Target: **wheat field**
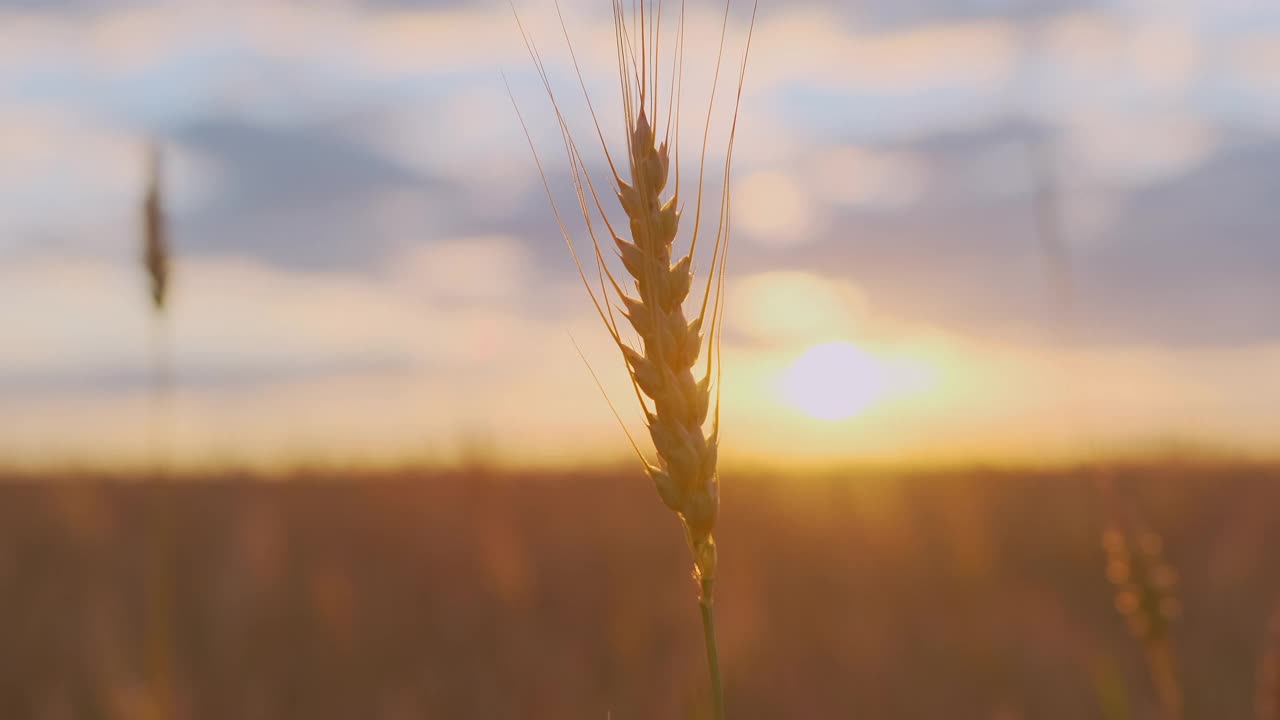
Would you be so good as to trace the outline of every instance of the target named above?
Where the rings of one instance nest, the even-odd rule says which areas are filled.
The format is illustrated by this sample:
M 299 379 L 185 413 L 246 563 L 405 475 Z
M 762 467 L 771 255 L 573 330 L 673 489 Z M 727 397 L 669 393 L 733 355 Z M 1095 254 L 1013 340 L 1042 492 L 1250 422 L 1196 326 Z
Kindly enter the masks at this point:
M 680 533 L 635 470 L 549 474 L 309 471 L 267 484 L 250 475 L 201 475 L 175 487 L 120 483 L 106 477 L 6 478 L 0 488 L 0 716 L 31 719 L 136 717 L 145 669 L 140 649 L 145 625 L 146 512 L 156 493 L 167 493 L 175 524 L 174 675 L 182 718 L 610 718 L 705 717 L 704 661 Z M 1104 699 L 1122 690 L 1133 717 L 1153 717 L 1157 707 L 1140 652 L 1114 608 L 1100 539 L 1108 513 L 1097 492 L 1075 480 L 1085 469 L 1022 471 L 973 468 L 961 471 L 856 470 L 777 478 L 740 473 L 724 498 L 722 544 L 735 549 L 721 563 L 718 602 L 727 710 L 735 718 L 824 717 L 1107 718 Z M 1184 609 L 1171 632 L 1183 671 L 1187 717 L 1250 717 L 1268 617 L 1280 587 L 1269 552 L 1280 539 L 1274 512 L 1280 480 L 1276 466 L 1180 460 L 1109 468 L 1121 496 L 1144 507 L 1151 526 L 1163 534 Z

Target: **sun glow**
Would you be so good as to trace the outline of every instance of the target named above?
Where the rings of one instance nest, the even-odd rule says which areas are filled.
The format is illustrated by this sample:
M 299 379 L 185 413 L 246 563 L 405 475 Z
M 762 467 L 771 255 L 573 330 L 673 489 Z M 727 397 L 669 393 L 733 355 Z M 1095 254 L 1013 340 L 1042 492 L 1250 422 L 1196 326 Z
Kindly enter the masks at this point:
M 787 368 L 781 378 L 780 391 L 787 404 L 816 419 L 833 421 L 849 418 L 863 411 L 883 396 L 887 390 L 887 380 L 883 366 L 870 355 L 847 342 L 835 341 L 816 345 L 807 350 Z

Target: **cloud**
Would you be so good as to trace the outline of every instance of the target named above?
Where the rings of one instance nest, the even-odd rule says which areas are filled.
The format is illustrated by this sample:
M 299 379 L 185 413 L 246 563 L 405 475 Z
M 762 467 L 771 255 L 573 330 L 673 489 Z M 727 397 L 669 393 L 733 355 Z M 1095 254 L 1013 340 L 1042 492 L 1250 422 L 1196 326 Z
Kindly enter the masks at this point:
M 526 250 L 518 239 L 506 236 L 489 236 L 452 239 L 416 246 L 396 258 L 392 272 L 398 281 L 408 291 L 446 300 L 470 302 L 516 302 L 529 291 L 532 279 Z
M 1267 32 L 1250 32 L 1233 45 L 1225 62 L 1224 84 L 1215 97 L 1219 104 L 1228 106 L 1230 122 L 1274 133 L 1280 123 L 1280 74 L 1280 29 Z
M 411 167 L 426 176 L 445 178 L 464 189 L 477 205 L 484 204 L 490 215 L 503 209 L 540 185 L 536 169 L 510 99 L 503 89 L 501 79 L 497 75 L 447 96 L 397 105 L 369 123 L 350 129 L 354 138 L 367 141 L 391 162 Z M 558 154 L 546 159 L 549 163 L 559 159 Z
M 238 370 L 260 364 L 276 367 L 292 362 L 305 363 L 357 348 L 375 353 L 403 351 L 385 325 L 387 317 L 396 318 L 393 309 L 371 291 L 337 277 L 278 274 L 248 263 L 190 261 L 179 266 L 175 274 L 172 312 L 178 363 L 189 366 Z M 127 375 L 139 368 L 147 368 L 149 309 L 144 301 L 141 270 L 111 262 L 44 257 L 6 266 L 4 273 L 4 323 L 13 344 L 6 344 L 1 367 L 9 375 L 88 374 Z M 340 312 L 366 318 L 362 323 L 333 322 Z
M 1218 132 L 1200 120 L 1189 117 L 1101 117 L 1086 119 L 1068 126 L 1061 158 L 1074 186 L 1097 184 L 1109 187 L 1142 185 L 1186 174 L 1210 157 L 1218 140 Z
M 243 260 L 205 259 L 185 263 L 177 276 L 169 320 L 176 385 L 172 408 L 175 452 L 187 460 L 216 456 L 219 461 L 338 457 L 360 452 L 401 458 L 431 443 L 446 456 L 459 432 L 482 429 L 506 438 L 501 445 L 525 458 L 554 458 L 565 451 L 564 437 L 575 436 L 575 459 L 601 448 L 607 457 L 621 437 L 564 330 L 571 327 L 588 357 L 613 363 L 618 360 L 580 288 L 548 286 L 528 276 L 529 294 L 547 294 L 562 313 L 548 317 L 535 307 L 474 297 L 433 296 L 419 285 L 404 286 L 353 273 L 287 271 Z M 7 399 L 0 413 L 0 443 L 8 458 L 53 457 L 114 462 L 145 458 L 150 417 L 150 320 L 140 272 L 115 263 L 43 257 L 0 266 L 0 322 L 6 329 L 6 343 L 0 347 L 0 391 Z M 439 257 L 470 261 L 473 270 L 514 250 L 510 240 L 452 243 Z M 626 397 L 625 373 L 612 364 L 600 372 L 614 397 Z
M 1069 14 L 1048 22 L 1035 37 L 1034 51 L 1025 68 L 1025 82 L 1020 91 L 1021 100 L 1028 113 L 1049 124 L 1066 128 L 1095 123 L 1100 118 L 1131 118 L 1133 123 L 1163 123 L 1172 119 L 1208 117 L 1217 110 L 1212 102 L 1206 102 L 1206 90 L 1221 81 L 1215 78 L 1216 47 L 1225 40 L 1211 36 L 1211 31 L 1175 14 L 1128 19 L 1114 13 L 1093 11 Z
M 4 237 L 32 232 L 47 226 L 49 218 L 74 216 L 79 224 L 117 214 L 124 208 L 133 208 L 142 176 L 142 145 L 138 140 L 119 133 L 89 126 L 54 108 L 25 107 L 0 115 L 0 153 L 6 160 L 0 164 L 0 227 L 6 230 Z
M 1280 227 L 1280 213 L 1266 191 L 1280 182 L 1280 144 L 1254 141 L 1220 153 L 1194 172 L 1153 185 L 1128 196 L 1103 242 L 1085 257 L 1081 291 L 1097 339 L 1114 342 L 1143 338 L 1173 344 L 1242 345 L 1264 343 L 1280 337 L 1280 320 L 1272 310 L 1280 304 L 1280 288 L 1275 281 L 1274 269 L 1280 266 L 1280 250 L 1270 229 Z
M 295 373 L 302 378 L 356 371 L 421 370 L 455 373 L 506 371 L 502 358 L 524 344 L 539 324 L 517 304 L 475 304 L 510 288 L 463 286 L 445 280 L 445 268 L 432 264 L 410 284 L 390 285 L 357 273 L 284 271 L 242 259 L 192 259 L 176 267 L 169 315 L 175 364 L 180 380 L 189 377 L 193 383 L 282 381 Z M 44 257 L 7 264 L 0 271 L 0 324 L 6 328 L 6 343 L 0 350 L 0 376 L 9 387 L 28 382 L 45 390 L 86 389 L 102 380 L 105 389 L 149 373 L 150 311 L 145 300 L 141 270 L 113 262 Z M 416 261 L 459 260 L 458 272 L 471 273 L 475 282 L 493 281 L 518 247 L 503 238 L 448 244 L 425 255 L 412 252 L 396 265 L 411 268 Z M 524 269 L 508 261 L 505 282 L 534 281 Z M 423 292 L 422 282 L 434 282 Z
M 828 11 L 800 7 L 767 19 L 760 29 L 757 44 L 753 45 L 753 83 L 766 85 L 802 78 L 830 89 L 894 95 L 914 94 L 933 88 L 961 86 L 989 89 L 1003 85 L 1012 74 L 1019 46 L 1014 26 L 995 20 L 930 25 L 886 32 L 861 32 Z
M 999 18 L 1031 21 L 1097 5 L 1094 0 L 912 0 L 908 2 L 896 2 L 892 0 L 859 0 L 852 5 L 858 19 L 880 28 L 887 28 L 988 18 Z M 818 0 L 818 4 L 840 6 L 838 0 Z
M 860 290 L 847 281 L 810 273 L 791 271 L 777 271 L 745 275 L 731 282 L 726 307 L 726 327 L 743 341 L 782 346 L 859 336 L 867 312 L 866 299 Z
M 1280 33 L 1254 33 L 1244 38 L 1233 46 L 1230 61 L 1231 70 L 1249 80 L 1265 86 L 1273 86 L 1280 82 L 1277 78 L 1280 73 Z
M 1135 27 L 1129 36 L 1129 60 L 1139 83 L 1159 95 L 1179 95 L 1185 92 L 1193 85 L 1202 66 L 1204 50 L 1198 34 L 1188 23 L 1167 19 L 1151 18 Z
M 782 172 L 757 172 L 745 178 L 737 187 L 735 201 L 732 207 L 735 223 L 753 241 L 765 246 L 777 248 L 812 241 L 811 231 L 818 225 L 816 216 L 817 210 L 798 180 Z
M 810 191 L 831 204 L 855 208 L 893 210 L 908 207 L 919 199 L 927 183 L 929 171 L 927 165 L 911 153 L 848 145 L 829 148 L 815 154 L 812 170 L 806 174 L 810 179 Z
M 205 122 L 182 129 L 174 136 L 181 145 L 219 169 L 221 191 L 203 206 L 176 219 L 175 237 L 184 253 L 253 257 L 281 266 L 303 269 L 370 268 L 401 244 L 429 239 L 448 232 L 448 222 L 458 219 L 442 210 L 452 191 L 443 182 L 404 167 L 351 140 L 341 131 L 324 127 L 278 129 L 226 120 Z
M 313 359 L 305 362 L 279 365 L 264 364 L 253 367 L 195 366 L 183 368 L 178 379 L 184 391 L 211 392 L 243 392 L 332 381 L 355 377 L 396 377 L 416 370 L 411 360 L 405 357 L 352 353 L 343 357 Z M 0 374 L 0 392 L 12 400 L 50 401 L 80 396 L 94 398 L 128 398 L 150 393 L 157 383 L 153 368 L 135 367 L 85 369 L 81 372 L 38 370 L 17 374 Z
M 58 422 L 89 413 L 76 433 L 106 438 L 120 414 L 144 422 L 148 327 L 136 255 L 142 141 L 160 135 L 168 149 L 166 175 L 176 250 L 174 317 L 181 389 L 199 435 L 282 446 L 293 429 L 321 447 L 344 432 L 359 446 L 408 448 L 422 432 L 442 437 L 454 423 L 488 423 L 549 455 L 583 430 L 583 408 L 605 444 L 620 440 L 569 342 L 553 342 L 570 326 L 618 399 L 631 392 L 574 274 L 498 71 L 506 70 L 573 237 L 584 240 L 557 127 L 504 3 L 395 0 L 341 3 L 167 4 L 0 2 L 0 324 L 7 329 L 0 367 L 7 417 L 37 417 L 25 443 L 58 436 Z M 762 7 L 735 153 L 734 246 L 726 340 L 744 378 L 766 386 L 795 345 L 841 334 L 880 348 L 942 334 L 937 350 L 968 374 L 948 396 L 874 419 L 904 436 L 919 426 L 959 444 L 977 440 L 945 425 L 946 403 L 976 407 L 1003 391 L 983 421 L 992 433 L 1050 402 L 1031 388 L 1046 377 L 1045 348 L 1095 354 L 1083 365 L 1118 393 L 1129 375 L 1155 379 L 1133 391 L 1131 428 L 1159 424 L 1159 392 L 1229 416 L 1239 385 L 1183 375 L 1256 369 L 1266 355 L 1192 362 L 1192 355 L 1275 344 L 1276 209 L 1265 191 L 1276 186 L 1275 10 L 1125 2 L 1118 10 L 1083 0 L 805 0 Z M 567 18 L 610 148 L 623 147 L 607 5 L 575 0 Z M 692 4 L 680 168 L 685 188 L 693 185 L 720 21 L 719 5 Z M 609 176 L 549 1 L 529 0 L 521 13 L 546 56 L 558 97 L 597 181 Z M 708 141 L 703 233 L 713 229 L 731 107 L 723 84 Z M 1045 251 L 1045 204 L 1055 209 L 1073 290 L 1070 309 L 1059 308 Z M 747 3 L 736 3 L 728 32 L 726 83 L 744 39 Z M 690 233 L 694 195 L 687 189 L 683 243 Z
M 39 12 L 45 14 L 77 14 L 87 12 L 91 10 L 107 11 L 103 5 L 92 0 L 0 0 L 0 11 L 11 12 L 17 11 L 32 12 Z M 128 3 L 120 3 L 121 7 Z

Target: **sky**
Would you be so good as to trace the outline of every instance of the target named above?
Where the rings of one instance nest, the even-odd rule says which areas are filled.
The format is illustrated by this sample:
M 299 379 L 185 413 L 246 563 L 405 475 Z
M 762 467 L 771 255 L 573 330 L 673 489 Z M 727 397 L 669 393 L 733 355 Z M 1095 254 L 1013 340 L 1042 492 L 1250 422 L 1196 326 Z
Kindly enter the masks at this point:
M 643 434 L 622 366 L 575 273 L 529 146 L 537 150 L 573 239 L 586 243 L 555 118 L 507 2 L 415 1 L 160 3 L 0 0 L 0 465 L 144 463 L 162 446 L 173 461 L 200 465 L 452 459 L 480 449 L 507 463 L 565 464 L 624 457 L 629 445 L 589 372 L 592 367 L 633 433 Z M 1078 457 L 1179 444 L 1273 452 L 1280 407 L 1280 10 L 1267 0 L 760 0 L 734 151 L 722 394 L 725 462 Z M 697 179 L 702 130 L 707 122 L 705 218 L 715 218 L 732 109 L 728 100 L 751 13 L 745 0 L 732 0 L 718 101 L 707 111 L 724 4 L 689 0 L 681 112 L 683 181 Z M 608 2 L 563 0 L 564 19 L 607 141 L 616 149 L 623 136 Z M 553 88 L 594 178 L 609 175 L 550 0 L 516 0 L 521 19 L 546 61 Z M 151 318 L 139 259 L 147 143 L 160 143 L 175 265 L 170 313 L 161 326 Z M 169 354 L 173 395 L 159 403 L 152 392 L 156 349 Z

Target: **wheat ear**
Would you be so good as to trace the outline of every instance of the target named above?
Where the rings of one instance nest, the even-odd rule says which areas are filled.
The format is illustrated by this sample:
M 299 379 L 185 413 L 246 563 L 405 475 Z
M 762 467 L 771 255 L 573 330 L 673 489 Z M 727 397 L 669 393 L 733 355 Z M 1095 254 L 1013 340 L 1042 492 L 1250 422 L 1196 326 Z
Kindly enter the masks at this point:
M 725 262 L 729 241 L 729 179 L 742 87 L 755 19 L 754 9 L 741 64 L 725 162 L 715 238 L 696 316 L 690 319 L 683 308 L 695 287 L 694 258 L 702 216 L 706 148 L 729 15 L 726 5 L 699 166 L 693 229 L 687 250 L 677 256 L 676 245 L 682 214 L 679 164 L 679 117 L 684 47 L 684 4 L 680 9 L 667 88 L 661 81 L 662 5 L 651 0 L 632 1 L 630 18 L 621 0 L 613 0 L 613 15 L 626 144 L 626 162 L 622 172 L 608 149 L 589 95 L 586 99 L 612 176 L 613 189 L 626 217 L 629 238 L 620 234 L 609 220 L 578 147 L 561 112 L 542 60 L 522 25 L 521 32 L 557 116 L 580 210 L 591 238 L 596 274 L 594 285 L 589 278 L 548 186 L 547 194 L 584 286 L 624 361 L 657 456 L 657 464 L 649 462 L 628 434 L 663 502 L 682 519 L 692 556 L 707 649 L 716 718 L 723 717 L 723 700 L 712 613 L 717 554 L 713 533 L 719 511 L 718 455 L 720 416 L 720 319 L 723 312 Z M 612 244 L 630 283 L 624 283 L 606 261 L 603 248 Z M 634 346 L 622 340 L 619 313 L 640 339 Z M 654 123 L 666 114 L 666 127 L 660 137 Z M 585 96 L 585 85 L 575 54 L 572 60 Z M 667 90 L 666 108 L 660 109 L 661 90 Z
M 1164 558 L 1162 538 L 1152 531 L 1136 531 L 1114 525 L 1103 533 L 1103 547 L 1107 557 L 1106 574 L 1116 589 L 1115 606 L 1145 652 L 1148 669 L 1165 720 L 1181 720 L 1184 716 L 1184 700 L 1171 633 L 1173 623 L 1180 613 L 1181 606 L 1175 595 L 1176 573 Z

